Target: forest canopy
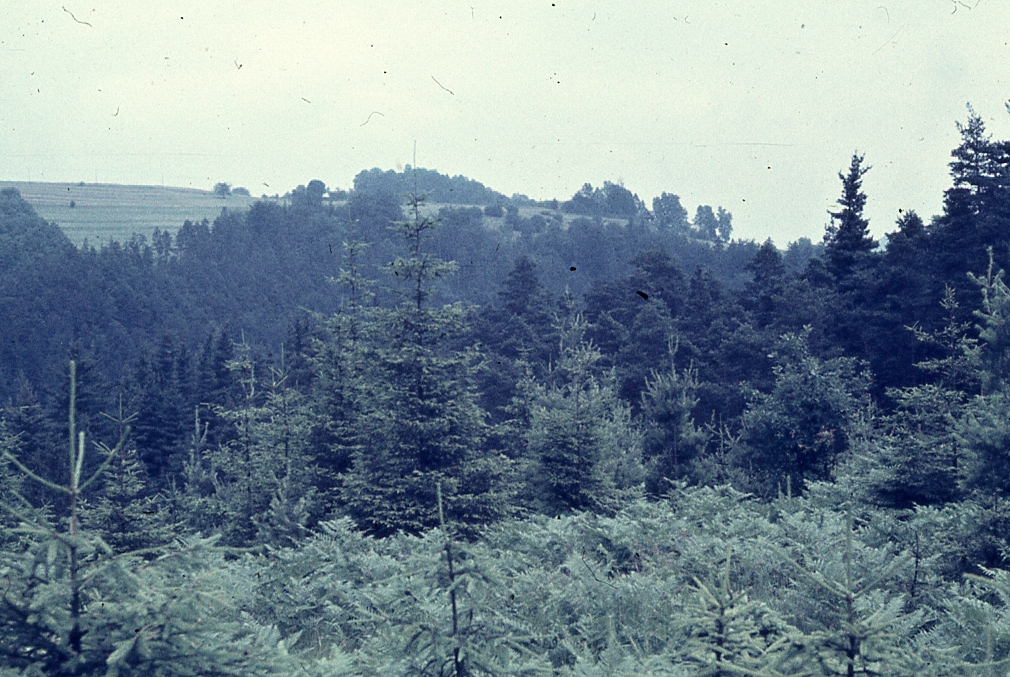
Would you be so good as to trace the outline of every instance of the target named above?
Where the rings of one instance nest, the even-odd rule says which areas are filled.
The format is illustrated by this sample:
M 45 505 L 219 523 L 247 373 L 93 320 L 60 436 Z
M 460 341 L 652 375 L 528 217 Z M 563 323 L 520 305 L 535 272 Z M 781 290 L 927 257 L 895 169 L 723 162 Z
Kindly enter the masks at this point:
M 969 107 L 940 215 L 902 213 L 882 245 L 870 235 L 863 184 L 869 153 L 839 159 L 838 196 L 822 241 L 799 240 L 784 247 L 733 238 L 732 216 L 724 207 L 699 204 L 692 219 L 673 191 L 646 204 L 620 183 L 586 184 L 568 200 L 510 199 L 468 178 L 422 169 L 362 171 L 346 193 L 313 179 L 287 196 L 145 237 L 76 246 L 11 189 L 0 192 L 0 588 L 0 675 L 679 675 L 998 674 L 1009 665 L 1010 535 L 1010 288 L 1010 141 L 994 141 Z

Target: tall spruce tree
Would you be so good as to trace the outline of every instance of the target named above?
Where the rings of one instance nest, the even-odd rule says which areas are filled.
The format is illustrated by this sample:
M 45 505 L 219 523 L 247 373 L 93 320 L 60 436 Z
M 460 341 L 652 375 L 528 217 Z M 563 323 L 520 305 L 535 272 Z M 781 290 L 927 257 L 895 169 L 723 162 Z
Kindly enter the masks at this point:
M 978 341 L 970 336 L 970 326 L 957 320 L 958 303 L 953 289 L 948 286 L 941 304 L 947 315 L 946 325 L 938 331 L 927 332 L 917 326 L 910 328 L 917 343 L 927 346 L 936 357 L 915 364 L 920 370 L 932 375 L 934 383 L 888 390 L 887 395 L 895 404 L 894 411 L 885 418 L 885 428 L 874 442 L 879 445 L 880 465 L 870 478 L 874 493 L 883 504 L 904 508 L 948 502 L 963 497 L 964 450 L 956 434 L 957 422 L 963 417 L 968 393 L 978 388 L 980 359 Z
M 838 173 L 843 186 L 842 195 L 837 202 L 842 207 L 837 211 L 829 211 L 832 221 L 825 234 L 825 257 L 828 270 L 838 277 L 843 277 L 849 274 L 861 255 L 869 252 L 875 248 L 877 243 L 868 235 L 868 221 L 862 216 L 867 197 L 862 191 L 862 178 L 871 167 L 863 167 L 864 155 L 853 154 L 848 174 Z
M 478 456 L 486 426 L 474 386 L 477 356 L 472 350 L 452 350 L 449 342 L 465 333 L 468 310 L 460 303 L 432 309 L 430 301 L 436 283 L 454 270 L 454 266 L 425 252 L 423 245 L 438 222 L 424 214 L 424 198 L 415 194 L 409 197 L 410 218 L 394 226 L 405 247 L 405 256 L 398 256 L 386 269 L 399 282 L 397 307 L 375 311 L 375 320 L 367 328 L 368 355 L 360 397 L 360 412 L 353 426 L 356 439 L 352 466 L 343 476 L 342 503 L 362 528 L 381 536 L 401 531 L 417 534 L 437 525 L 435 487 L 441 481 L 448 515 L 456 522 L 474 527 L 496 521 L 508 511 L 506 498 L 500 493 L 503 463 Z
M 352 466 L 354 452 L 358 445 L 357 425 L 363 403 L 364 366 L 369 360 L 368 324 L 374 320 L 372 281 L 363 275 L 361 257 L 369 245 L 357 238 L 360 224 L 356 220 L 348 226 L 347 238 L 343 243 L 344 259 L 338 276 L 330 281 L 342 288 L 341 308 L 337 313 L 318 322 L 319 333 L 311 348 L 312 394 L 310 407 L 313 413 L 310 439 L 317 467 L 322 513 L 331 515 L 339 509 L 342 477 Z
M 539 279 L 535 264 L 529 256 L 522 255 L 517 258 L 513 267 L 498 292 L 498 304 L 481 310 L 474 323 L 473 334 L 488 357 L 478 375 L 482 406 L 488 411 L 494 424 L 502 423 L 507 417 L 505 410 L 516 393 L 517 384 L 523 373 L 517 362 L 523 360 L 541 376 L 547 371 L 551 347 L 549 338 L 552 331 L 549 308 L 550 299 Z

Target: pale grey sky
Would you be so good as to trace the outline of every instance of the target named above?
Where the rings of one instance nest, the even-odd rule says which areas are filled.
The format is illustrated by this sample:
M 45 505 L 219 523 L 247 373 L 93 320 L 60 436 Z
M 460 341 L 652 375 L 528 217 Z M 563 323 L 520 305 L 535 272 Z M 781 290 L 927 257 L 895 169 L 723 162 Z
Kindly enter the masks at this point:
M 503 193 L 566 199 L 587 182 L 620 181 L 648 203 L 662 191 L 677 193 L 692 214 L 698 203 L 722 205 L 734 214 L 735 236 L 786 243 L 804 235 L 818 241 L 841 186 L 836 176 L 857 149 L 873 167 L 863 182 L 874 236 L 893 230 L 898 208 L 918 210 L 925 218 L 940 211 L 950 151 L 959 142 L 954 120 L 964 121 L 969 100 L 997 138 L 1010 138 L 1010 117 L 1003 105 L 1010 95 L 1010 4 L 1003 0 L 785 0 L 778 2 L 508 0 L 341 2 L 35 0 L 6 4 L 0 17 L 0 179 L 160 184 L 209 188 L 219 180 L 246 186 L 254 193 L 283 193 L 314 178 L 347 189 L 360 169 L 408 165 L 417 140 L 417 165 L 473 178 Z

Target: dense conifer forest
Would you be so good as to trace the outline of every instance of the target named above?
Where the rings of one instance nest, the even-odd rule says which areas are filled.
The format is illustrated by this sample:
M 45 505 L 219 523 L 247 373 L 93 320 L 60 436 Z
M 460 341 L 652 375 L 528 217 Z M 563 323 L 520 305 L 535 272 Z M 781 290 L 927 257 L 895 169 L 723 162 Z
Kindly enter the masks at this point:
M 147 237 L 77 247 L 11 189 L 0 195 L 0 676 L 532 675 L 1005 675 L 1010 667 L 1010 291 L 1010 142 L 992 140 L 970 107 L 939 216 L 902 212 L 882 245 L 869 236 L 862 179 L 871 168 L 862 154 L 839 159 L 839 196 L 822 243 L 734 240 L 731 213 L 702 204 L 691 218 L 675 193 L 664 193 L 649 206 L 621 184 L 586 185 L 567 200 L 537 201 L 422 168 L 361 171 L 350 190 L 336 191 L 316 179 L 285 196 Z

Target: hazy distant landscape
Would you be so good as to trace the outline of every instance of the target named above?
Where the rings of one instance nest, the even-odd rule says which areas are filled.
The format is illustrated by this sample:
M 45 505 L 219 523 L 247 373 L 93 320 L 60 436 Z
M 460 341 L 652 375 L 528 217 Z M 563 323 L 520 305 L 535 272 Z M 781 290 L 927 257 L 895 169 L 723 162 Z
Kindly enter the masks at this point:
M 1010 293 L 999 270 L 1010 266 L 1010 145 L 988 140 L 982 120 L 969 109 L 942 212 L 927 221 L 903 210 L 883 245 L 868 234 L 864 156 L 851 155 L 824 239 L 777 244 L 733 237 L 733 214 L 721 205 L 698 204 L 692 216 L 672 191 L 646 202 L 621 182 L 586 183 L 570 197 L 538 201 L 426 168 L 361 170 L 348 190 L 314 179 L 272 198 L 237 195 L 222 181 L 213 192 L 164 187 L 30 183 L 0 185 L 0 573 L 7 585 L 0 612 L 0 674 L 104 677 L 203 674 L 321 677 L 376 675 L 623 677 L 905 675 L 943 676 L 951 655 L 965 675 L 985 675 L 979 631 L 1006 634 L 1004 658 L 1010 663 L 1010 607 L 985 591 L 1010 591 L 1007 466 L 1010 451 Z
M 220 214 L 222 208 L 235 209 L 247 209 L 257 198 L 233 194 L 224 199 L 210 191 L 186 188 L 154 186 L 137 186 L 109 184 L 23 182 L 0 181 L 0 188 L 16 188 L 22 196 L 43 218 L 57 223 L 73 243 L 80 245 L 86 238 L 93 246 L 113 239 L 125 242 L 135 232 L 149 237 L 156 228 L 176 232 L 185 220 L 200 221 L 204 219 L 212 220 Z
M 1010 677 L 1010 113 L 1005 10 L 994 0 L 870 3 L 633 2 L 383 3 L 66 3 L 7 3 L 0 27 L 0 333 L 0 677 Z

